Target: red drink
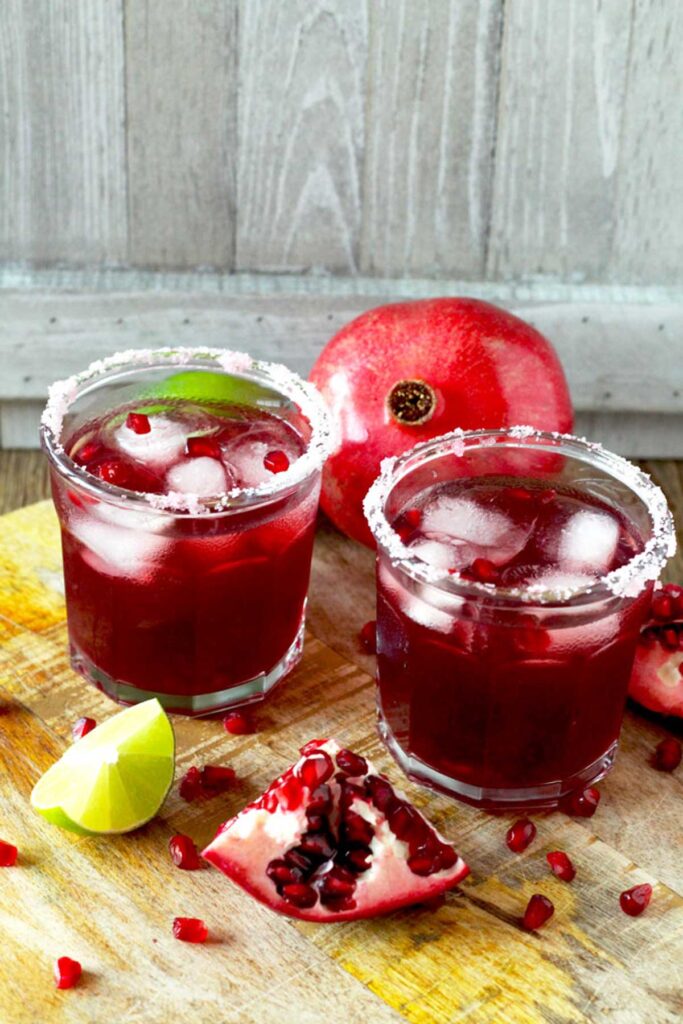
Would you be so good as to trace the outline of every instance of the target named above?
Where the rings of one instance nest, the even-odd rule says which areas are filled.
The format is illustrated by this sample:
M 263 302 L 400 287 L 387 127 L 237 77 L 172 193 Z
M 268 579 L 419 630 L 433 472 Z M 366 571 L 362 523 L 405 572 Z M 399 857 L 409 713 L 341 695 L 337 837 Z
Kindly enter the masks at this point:
M 370 521 L 378 541 L 378 692 L 380 731 L 404 769 L 413 777 L 486 808 L 553 806 L 574 789 L 590 784 L 610 768 L 615 752 L 638 634 L 649 604 L 652 582 L 671 543 L 671 524 L 662 494 L 630 464 L 576 441 L 481 432 L 453 438 L 456 451 L 442 440 L 422 446 L 385 471 L 369 496 Z M 593 462 L 603 460 L 629 478 L 632 491 Z M 639 494 L 647 493 L 660 511 L 658 530 Z M 565 453 L 538 455 L 541 446 Z M 640 576 L 623 582 L 642 563 Z
M 240 376 L 206 364 L 206 356 L 181 374 L 170 371 L 162 353 L 150 353 L 151 365 L 129 371 L 123 383 L 109 375 L 71 404 L 60 430 L 61 452 L 50 435 L 45 443 L 52 460 L 53 494 L 61 525 L 69 633 L 73 666 L 115 698 L 129 703 L 156 695 L 168 709 L 197 715 L 262 698 L 300 657 L 323 449 L 310 420 L 323 415 L 308 386 L 287 372 L 277 375 L 279 390 L 269 381 L 267 364 L 249 364 Z M 286 393 L 287 388 L 309 408 L 310 419 Z

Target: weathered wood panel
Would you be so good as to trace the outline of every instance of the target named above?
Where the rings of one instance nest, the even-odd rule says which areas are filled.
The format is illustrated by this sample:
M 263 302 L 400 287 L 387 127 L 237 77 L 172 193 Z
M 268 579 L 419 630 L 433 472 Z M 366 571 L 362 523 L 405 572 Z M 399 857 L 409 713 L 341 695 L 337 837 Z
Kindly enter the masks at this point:
M 382 0 L 371 7 L 362 242 L 362 268 L 368 272 L 397 277 L 417 274 L 483 277 L 489 220 L 503 0 L 484 0 L 480 3 L 455 3 L 445 0 L 419 5 L 410 0 Z
M 73 263 L 121 261 L 126 259 L 127 231 L 124 113 L 124 66 L 121 0 L 4 0 L 0 6 L 0 230 L 0 259 Z
M 595 279 L 608 273 L 615 219 L 615 176 L 619 162 L 623 99 L 626 86 L 630 33 L 628 6 L 621 0 L 606 0 L 598 5 L 589 0 L 510 0 L 506 5 L 500 81 L 500 111 L 497 129 L 494 186 L 488 268 L 490 276 L 512 277 L 539 274 Z M 652 201 L 663 202 L 662 195 Z
M 126 26 L 126 83 L 130 232 L 129 261 L 135 265 L 178 268 L 198 266 L 231 269 L 234 258 L 236 117 L 237 95 L 236 64 L 236 32 L 237 0 L 176 0 L 172 5 L 164 0 L 125 0 Z
M 614 278 L 626 281 L 652 280 L 680 283 L 683 263 L 683 174 L 681 162 L 683 147 L 683 4 L 666 0 L 638 0 L 634 5 L 631 53 L 616 187 L 614 248 L 606 269 Z
M 367 0 L 241 0 L 239 12 L 239 115 L 237 197 L 237 268 L 264 270 L 324 269 L 349 274 L 357 269 L 361 210 L 365 77 L 367 42 Z

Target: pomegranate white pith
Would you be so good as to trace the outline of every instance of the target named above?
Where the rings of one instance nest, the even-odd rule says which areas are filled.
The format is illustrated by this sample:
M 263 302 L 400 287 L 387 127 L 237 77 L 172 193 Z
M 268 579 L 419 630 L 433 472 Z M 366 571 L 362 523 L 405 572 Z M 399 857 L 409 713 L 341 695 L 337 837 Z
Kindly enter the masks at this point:
M 430 900 L 458 884 L 470 871 L 452 847 L 399 791 L 377 774 L 371 763 L 344 750 L 334 739 L 313 741 L 302 748 L 302 757 L 271 785 L 262 796 L 224 824 L 202 855 L 253 896 L 279 912 L 302 919 L 320 921 L 348 920 L 378 915 L 397 908 Z

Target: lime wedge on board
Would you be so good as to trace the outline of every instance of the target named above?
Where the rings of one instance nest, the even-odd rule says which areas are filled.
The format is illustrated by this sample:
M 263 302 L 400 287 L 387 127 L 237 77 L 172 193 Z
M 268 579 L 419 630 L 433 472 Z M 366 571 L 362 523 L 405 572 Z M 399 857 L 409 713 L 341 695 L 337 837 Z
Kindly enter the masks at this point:
M 72 745 L 56 763 L 43 774 L 31 793 L 31 805 L 48 821 L 81 834 L 121 833 L 130 831 L 149 821 L 159 810 L 173 781 L 175 742 L 172 726 L 159 701 L 152 699 L 119 712 Z

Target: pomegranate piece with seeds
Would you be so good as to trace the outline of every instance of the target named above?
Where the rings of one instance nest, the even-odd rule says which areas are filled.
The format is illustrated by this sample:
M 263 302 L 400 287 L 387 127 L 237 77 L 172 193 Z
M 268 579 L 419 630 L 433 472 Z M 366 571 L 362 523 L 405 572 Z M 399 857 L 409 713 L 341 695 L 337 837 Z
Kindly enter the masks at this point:
M 72 737 L 74 741 L 79 740 L 96 728 L 97 724 L 95 719 L 88 717 L 80 717 L 74 724 L 72 728 Z
M 551 900 L 541 894 L 534 894 L 530 899 L 525 910 L 522 921 L 523 927 L 530 931 L 535 931 L 544 925 L 552 916 L 554 912 L 554 906 Z
M 567 854 L 562 851 L 553 851 L 546 854 L 546 859 L 554 875 L 562 880 L 566 882 L 570 882 L 574 879 L 576 872 L 572 862 Z
M 173 922 L 173 933 L 176 938 L 182 941 L 193 943 L 204 943 L 208 937 L 208 929 L 204 921 L 196 918 L 180 917 L 176 917 Z
M 223 825 L 202 855 L 255 898 L 277 911 L 298 918 L 323 922 L 358 919 L 385 913 L 396 908 L 437 899 L 467 876 L 469 869 L 454 849 L 407 799 L 376 772 L 369 760 L 331 740 L 312 740 L 302 748 L 302 757 L 270 785 L 261 797 Z
M 365 623 L 361 629 L 359 635 L 361 645 L 366 652 L 370 654 L 376 654 L 376 621 L 372 620 Z
M 16 864 L 18 853 L 17 847 L 0 839 L 0 867 L 11 867 Z
M 620 906 L 624 913 L 630 916 L 639 916 L 646 909 L 650 902 L 652 894 L 652 885 L 645 883 L 633 887 L 621 893 L 619 898 Z
M 506 837 L 506 844 L 511 851 L 516 853 L 520 853 L 527 849 L 536 836 L 537 830 L 535 825 L 528 819 L 520 819 L 513 824 L 507 832 Z
M 683 588 L 674 584 L 668 584 L 654 592 L 649 618 L 641 631 L 629 685 L 629 695 L 636 701 L 652 711 L 667 715 L 683 716 Z
M 200 863 L 197 849 L 192 839 L 184 834 L 176 834 L 169 839 L 169 850 L 173 863 L 179 868 L 185 870 L 196 870 L 200 868 Z
M 82 974 L 82 968 L 79 962 L 68 957 L 59 957 L 55 963 L 54 968 L 54 976 L 56 985 L 58 989 L 68 989 L 76 985 Z
M 654 758 L 654 765 L 657 770 L 667 772 L 672 772 L 681 764 L 682 752 L 681 743 L 672 736 L 660 742 L 655 749 Z
M 237 710 L 228 713 L 223 719 L 223 725 L 226 731 L 234 735 L 246 735 L 254 732 L 254 725 L 249 715 L 245 711 Z

